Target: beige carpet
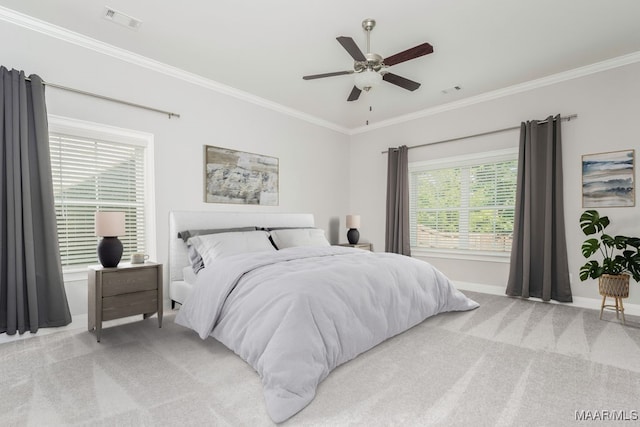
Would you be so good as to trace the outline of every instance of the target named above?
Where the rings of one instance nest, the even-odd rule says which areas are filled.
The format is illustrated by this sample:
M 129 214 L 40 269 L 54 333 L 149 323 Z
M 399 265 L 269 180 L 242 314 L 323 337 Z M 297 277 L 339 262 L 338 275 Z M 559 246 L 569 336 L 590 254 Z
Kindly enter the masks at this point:
M 576 421 L 576 417 L 637 417 L 640 406 L 640 319 L 627 316 L 627 327 L 620 324 L 610 312 L 602 322 L 595 311 L 469 292 L 464 292 L 482 304 L 477 311 L 441 314 L 382 344 L 335 370 L 319 387 L 315 401 L 284 424 L 291 425 L 358 425 L 555 426 L 598 422 Z M 93 335 L 81 330 L 62 332 L 0 345 L 0 425 L 80 425 L 95 426 L 192 425 L 249 426 L 272 425 L 264 409 L 260 379 L 250 367 L 214 339 L 200 340 L 195 333 L 173 324 L 173 315 L 168 315 L 161 330 L 155 318 L 105 329 L 100 344 Z

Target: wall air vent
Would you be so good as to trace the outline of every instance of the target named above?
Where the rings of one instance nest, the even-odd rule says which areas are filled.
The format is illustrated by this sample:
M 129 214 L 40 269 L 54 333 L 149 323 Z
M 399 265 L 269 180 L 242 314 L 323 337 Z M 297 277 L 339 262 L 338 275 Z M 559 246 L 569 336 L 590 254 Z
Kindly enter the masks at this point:
M 125 14 L 107 6 L 106 5 L 103 14 L 103 18 L 107 20 L 111 21 L 136 31 L 141 27 L 142 21 Z

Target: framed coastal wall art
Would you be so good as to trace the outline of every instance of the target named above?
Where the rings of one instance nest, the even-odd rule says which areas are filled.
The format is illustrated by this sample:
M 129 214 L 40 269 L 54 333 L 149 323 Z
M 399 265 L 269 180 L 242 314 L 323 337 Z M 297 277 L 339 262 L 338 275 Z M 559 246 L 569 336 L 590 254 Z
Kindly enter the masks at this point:
M 616 207 L 630 207 L 635 206 L 635 191 L 634 150 L 619 151 L 582 155 L 582 194 L 583 208 Z
M 210 203 L 243 204 L 249 204 L 271 206 L 277 206 L 279 202 L 279 162 L 278 158 L 213 146 L 204 145 L 204 201 Z

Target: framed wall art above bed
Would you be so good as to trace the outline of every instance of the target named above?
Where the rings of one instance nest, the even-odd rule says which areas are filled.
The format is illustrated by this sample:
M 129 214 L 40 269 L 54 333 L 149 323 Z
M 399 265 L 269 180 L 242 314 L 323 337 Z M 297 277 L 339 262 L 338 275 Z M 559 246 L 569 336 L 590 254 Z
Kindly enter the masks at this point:
M 204 145 L 204 201 L 210 203 L 247 204 L 274 206 L 279 205 L 279 158 L 206 145 Z

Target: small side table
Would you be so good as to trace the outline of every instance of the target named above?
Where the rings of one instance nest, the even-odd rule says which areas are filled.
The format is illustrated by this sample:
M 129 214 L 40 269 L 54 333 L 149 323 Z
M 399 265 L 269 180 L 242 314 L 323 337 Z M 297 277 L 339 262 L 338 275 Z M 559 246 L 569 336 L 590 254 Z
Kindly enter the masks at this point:
M 104 321 L 142 314 L 145 319 L 157 312 L 159 328 L 162 328 L 163 304 L 162 296 L 163 288 L 162 283 L 163 277 L 161 264 L 153 262 L 146 262 L 142 264 L 121 263 L 117 268 L 105 268 L 100 265 L 90 266 L 88 270 L 88 330 L 92 332 L 95 328 L 97 341 L 100 342 L 102 326 Z
M 350 247 L 366 250 L 371 251 L 371 243 L 360 243 L 356 244 L 342 243 L 343 244 L 339 244 L 339 246 Z

